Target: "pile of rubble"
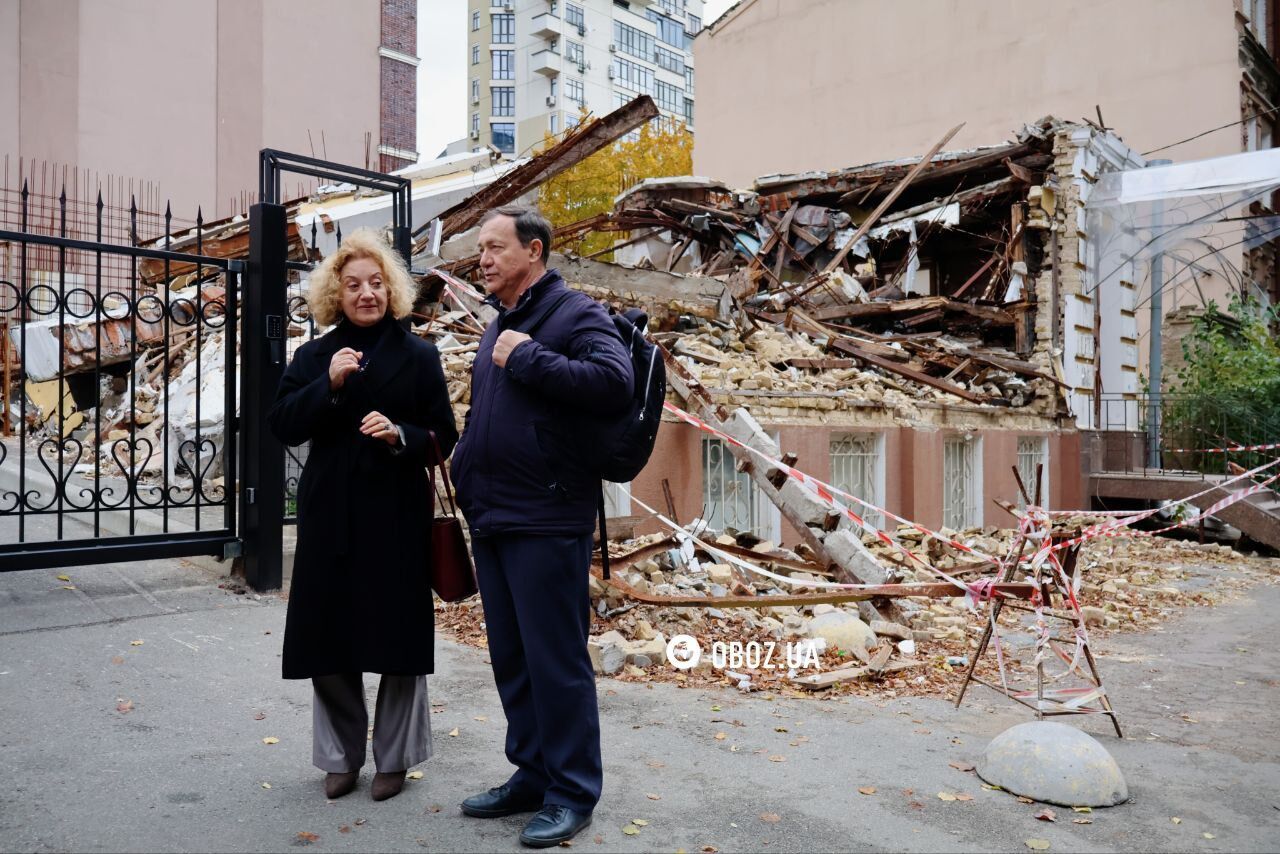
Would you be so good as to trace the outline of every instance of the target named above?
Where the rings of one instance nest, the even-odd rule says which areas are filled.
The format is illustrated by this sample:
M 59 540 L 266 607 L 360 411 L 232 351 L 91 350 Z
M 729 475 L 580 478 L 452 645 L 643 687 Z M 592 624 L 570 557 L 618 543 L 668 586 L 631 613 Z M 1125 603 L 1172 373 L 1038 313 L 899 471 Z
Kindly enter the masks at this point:
M 853 674 L 819 684 L 823 695 L 855 693 L 938 695 L 956 686 L 956 671 L 965 669 L 986 623 L 985 608 L 973 613 L 961 597 L 942 599 L 915 597 L 900 601 L 914 605 L 904 624 L 861 620 L 855 604 L 769 605 L 767 599 L 812 590 L 803 583 L 827 579 L 827 574 L 800 554 L 748 536 L 703 534 L 703 538 L 737 554 L 753 554 L 755 564 L 791 578 L 797 585 L 786 588 L 764 577 L 745 577 L 742 571 L 699 551 L 702 560 L 687 559 L 688 550 L 664 548 L 628 565 L 626 554 L 649 553 L 668 542 L 661 534 L 612 545 L 620 568 L 613 584 L 591 577 L 593 622 L 589 648 L 596 673 L 630 681 L 669 681 L 687 685 L 730 685 L 745 691 L 812 693 L 804 677 L 810 670 L 790 666 L 783 648 L 811 645 L 817 654 L 814 672 Z M 1276 561 L 1240 553 L 1226 545 L 1137 537 L 1098 537 L 1081 548 L 1083 616 L 1092 634 L 1151 629 L 1186 607 L 1217 604 L 1263 578 L 1275 579 Z M 1006 668 L 1011 676 L 1032 671 L 1033 616 L 1005 608 L 999 621 L 1006 639 Z M 459 604 L 436 603 L 439 625 L 464 643 L 485 646 L 482 605 L 478 597 Z M 944 542 L 904 525 L 895 532 L 899 541 L 937 567 L 964 575 L 963 563 Z M 758 607 L 658 606 L 627 596 L 625 589 L 656 595 L 689 594 L 711 597 L 760 596 Z M 1017 532 L 1010 529 L 976 528 L 942 533 L 990 554 L 1005 555 Z M 703 654 L 696 667 L 686 670 L 674 668 L 667 658 L 667 643 L 679 634 L 697 638 Z M 716 643 L 757 644 L 760 660 L 734 667 L 711 656 Z M 904 582 L 927 582 L 937 578 L 928 569 L 900 567 L 898 574 Z M 902 555 L 869 536 L 866 546 L 887 564 Z M 991 655 L 978 664 L 978 675 L 994 675 L 996 664 Z M 878 652 L 884 660 L 873 668 Z M 1081 517 L 1072 524 L 1095 521 Z

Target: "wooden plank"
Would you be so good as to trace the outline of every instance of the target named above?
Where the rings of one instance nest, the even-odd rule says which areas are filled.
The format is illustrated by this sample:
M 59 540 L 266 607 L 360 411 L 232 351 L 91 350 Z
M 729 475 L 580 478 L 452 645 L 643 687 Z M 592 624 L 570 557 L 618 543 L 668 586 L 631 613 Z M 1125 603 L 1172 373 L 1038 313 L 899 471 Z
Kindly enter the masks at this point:
M 824 370 L 853 368 L 857 366 L 857 362 L 853 359 L 841 358 L 816 358 L 795 357 L 784 360 L 784 364 L 798 368 Z
M 907 188 L 930 164 L 934 156 L 960 131 L 965 123 L 961 123 L 946 133 L 933 147 L 886 196 L 871 214 L 862 223 L 854 234 L 839 250 L 822 271 L 828 273 L 840 267 L 846 257 L 860 238 L 866 234 L 878 219 Z
M 849 339 L 840 339 L 833 342 L 831 346 L 862 359 L 868 363 L 904 377 L 954 395 L 968 401 L 983 404 L 995 403 L 998 399 L 983 395 L 978 395 L 940 379 L 903 365 L 898 364 L 869 353 Z
M 788 681 L 797 687 L 812 691 L 823 690 L 845 682 L 861 680 L 876 675 L 883 675 L 921 666 L 924 662 L 913 659 L 906 659 L 889 664 L 878 670 L 869 665 L 847 668 L 810 675 L 793 677 Z

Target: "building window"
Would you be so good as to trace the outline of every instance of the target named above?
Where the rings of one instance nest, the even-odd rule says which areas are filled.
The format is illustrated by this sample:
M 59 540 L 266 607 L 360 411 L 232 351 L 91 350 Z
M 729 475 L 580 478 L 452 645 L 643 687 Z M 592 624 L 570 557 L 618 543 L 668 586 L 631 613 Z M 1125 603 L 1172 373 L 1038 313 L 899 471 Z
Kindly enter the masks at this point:
M 478 78 L 473 78 L 471 81 L 471 96 L 473 102 L 478 102 L 480 95 L 480 82 Z
M 471 30 L 474 32 L 478 31 L 480 27 L 480 12 L 475 10 L 472 14 L 472 23 Z
M 515 116 L 515 87 L 491 87 L 491 95 L 492 103 L 491 116 L 511 117 Z
M 711 529 L 721 531 L 731 528 L 739 532 L 750 531 L 761 537 L 768 538 L 773 536 L 769 510 L 773 506 L 751 480 L 748 474 L 736 470 L 734 458 L 722 440 L 705 437 L 702 444 L 703 492 L 704 520 Z
M 496 14 L 492 16 L 493 33 L 491 39 L 492 43 L 507 44 L 514 43 L 515 27 L 515 16 L 511 14 Z
M 1267 19 L 1268 7 L 1271 0 L 1245 0 L 1244 6 L 1248 19 L 1248 28 L 1263 48 L 1268 50 L 1269 46 L 1268 30 L 1269 24 Z
M 659 6 L 667 13 L 671 15 L 676 15 L 680 14 L 678 0 L 657 0 Z
M 480 116 L 478 112 L 476 113 L 472 113 L 471 120 L 471 134 L 478 137 L 479 131 Z
M 690 127 L 694 127 L 694 100 L 687 97 L 684 100 L 684 117 L 686 124 Z
M 1017 439 L 1017 466 L 1020 478 L 1028 494 L 1033 500 L 1036 496 L 1037 466 L 1041 466 L 1040 481 L 1040 507 L 1049 508 L 1049 494 L 1048 490 L 1049 470 L 1048 444 L 1045 437 L 1032 437 L 1024 436 Z M 1027 508 L 1020 489 L 1017 496 L 1017 506 L 1021 509 Z
M 691 14 L 687 16 L 688 22 L 688 33 L 695 36 L 702 30 L 702 21 L 699 16 Z
M 491 7 L 498 8 L 505 6 L 509 2 L 512 0 L 491 0 Z
M 550 132 L 554 135 L 559 132 L 559 114 L 554 112 L 550 115 L 549 122 L 549 126 Z
M 654 60 L 659 67 L 680 75 L 684 75 L 686 71 L 686 67 L 683 60 L 683 55 L 674 52 L 660 46 L 656 46 L 654 53 Z
M 883 506 L 883 468 L 880 455 L 881 442 L 880 437 L 874 434 L 854 434 L 832 438 L 830 443 L 831 483 L 836 488 L 876 506 Z M 853 502 L 843 501 L 853 510 L 875 527 L 883 527 L 883 515 Z
M 480 50 L 478 45 L 472 45 L 471 52 L 471 65 L 478 65 L 480 60 Z
M 511 154 L 515 152 L 515 124 L 510 122 L 496 122 L 491 124 L 492 143 L 500 152 Z
M 943 467 L 943 525 L 954 531 L 981 525 L 981 474 L 980 439 L 954 436 L 944 440 Z
M 508 50 L 493 50 L 492 55 L 492 64 L 491 79 L 506 80 L 514 79 L 514 51 Z
M 571 26 L 576 27 L 579 35 L 585 35 L 585 19 L 583 7 L 572 3 L 566 3 L 565 12 L 565 21 Z
M 582 43 L 566 40 L 566 46 L 565 55 L 569 62 L 578 64 L 579 66 L 583 65 L 585 58 L 584 47 Z
M 640 30 L 615 20 L 613 28 L 613 37 L 617 50 L 646 61 L 653 61 L 654 55 L 654 41 L 652 36 Z
M 685 86 L 686 91 L 690 94 L 694 94 L 694 70 L 692 67 L 686 66 L 684 72 L 686 85 Z
M 682 25 L 678 22 L 648 8 L 646 12 L 646 17 L 657 25 L 657 39 L 667 44 L 683 50 L 685 46 L 684 31 Z
M 629 484 L 619 484 L 606 481 L 601 481 L 605 507 L 605 514 L 607 518 L 614 518 L 631 515 L 631 497 Z
M 683 111 L 683 90 L 675 86 L 655 79 L 653 92 L 656 103 L 661 109 L 681 115 Z
M 566 78 L 565 92 L 566 96 L 569 100 L 580 104 L 584 103 L 584 85 L 582 80 L 573 78 Z
M 650 94 L 653 89 L 653 70 L 623 59 L 615 58 L 611 65 L 614 85 L 619 88 L 626 89 L 644 94 Z

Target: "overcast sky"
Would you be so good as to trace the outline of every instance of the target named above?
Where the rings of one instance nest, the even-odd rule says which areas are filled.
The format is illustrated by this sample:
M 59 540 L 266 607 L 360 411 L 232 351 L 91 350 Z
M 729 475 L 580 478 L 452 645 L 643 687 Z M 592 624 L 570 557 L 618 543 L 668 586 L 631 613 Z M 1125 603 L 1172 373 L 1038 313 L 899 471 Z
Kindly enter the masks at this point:
M 418 0 L 418 54 L 421 58 L 418 76 L 418 150 L 424 159 L 434 159 L 449 142 L 465 137 L 467 129 L 467 87 L 466 62 L 468 25 L 466 0 Z M 736 0 L 707 0 L 703 18 L 709 24 Z

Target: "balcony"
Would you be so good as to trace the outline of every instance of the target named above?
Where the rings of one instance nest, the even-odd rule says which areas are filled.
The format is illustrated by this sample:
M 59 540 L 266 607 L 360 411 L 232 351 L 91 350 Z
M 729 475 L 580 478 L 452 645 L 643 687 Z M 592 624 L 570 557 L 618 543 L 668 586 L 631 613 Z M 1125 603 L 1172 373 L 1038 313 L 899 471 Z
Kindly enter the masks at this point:
M 562 57 L 559 52 L 548 48 L 534 52 L 531 57 L 531 71 L 550 77 L 556 76 L 560 74 L 562 63 Z
M 532 34 L 537 37 L 548 39 L 558 38 L 563 33 L 563 21 L 557 16 L 548 12 L 535 16 L 532 21 Z

